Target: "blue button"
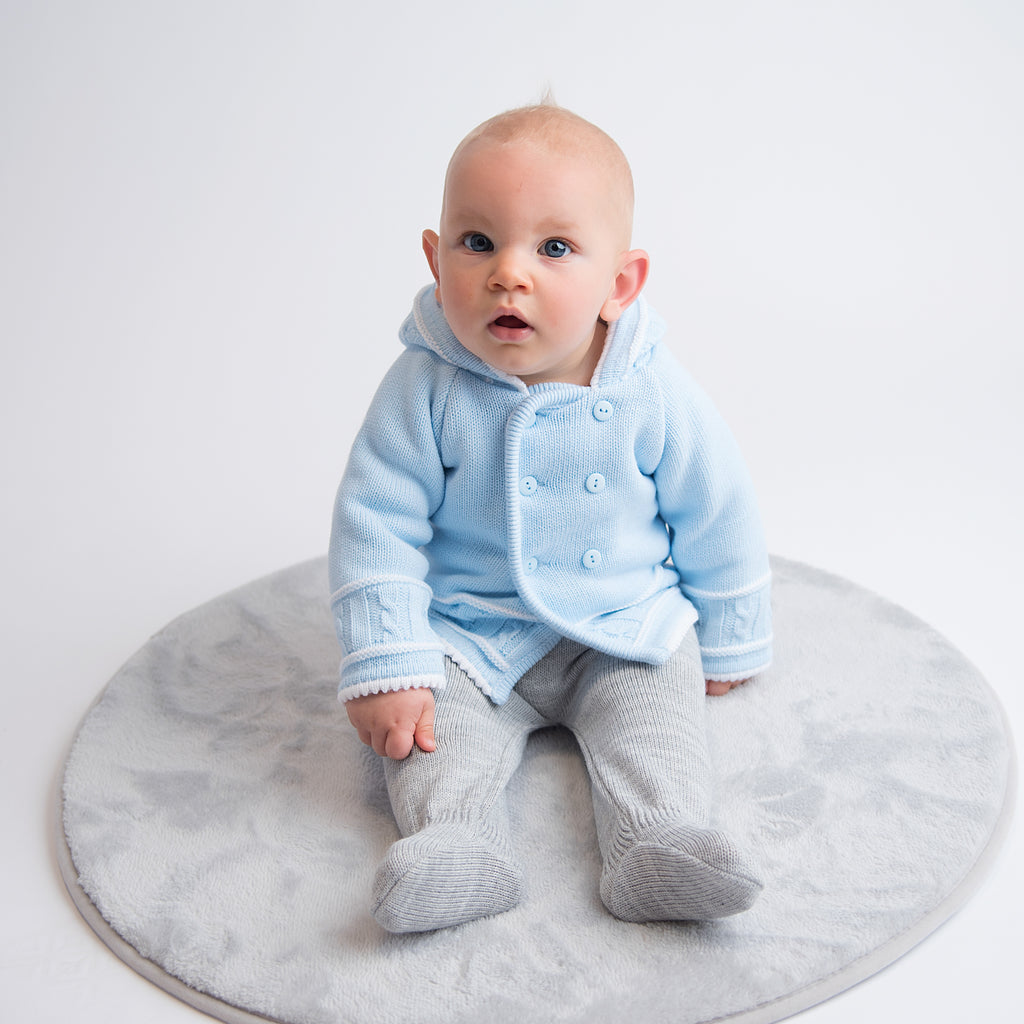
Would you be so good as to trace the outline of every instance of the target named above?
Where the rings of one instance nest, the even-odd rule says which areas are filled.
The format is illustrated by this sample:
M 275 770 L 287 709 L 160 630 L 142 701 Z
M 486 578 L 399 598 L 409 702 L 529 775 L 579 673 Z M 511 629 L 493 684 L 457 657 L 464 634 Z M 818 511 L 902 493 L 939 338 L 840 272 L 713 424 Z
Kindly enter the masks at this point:
M 584 567 L 590 569 L 595 569 L 600 566 L 602 559 L 601 553 L 595 549 L 590 549 L 583 554 L 582 561 Z
M 533 573 L 538 569 L 539 565 L 538 559 L 535 557 L 530 557 L 525 564 L 525 570 L 528 574 Z
M 586 489 L 591 493 L 596 494 L 603 490 L 607 484 L 602 474 L 598 473 L 592 473 L 586 478 L 585 485 Z
M 527 476 L 521 480 L 519 488 L 522 495 L 532 495 L 538 490 L 538 484 L 537 479 L 531 476 Z
M 600 400 L 594 407 L 592 411 L 595 418 L 599 421 L 607 421 L 614 415 L 614 408 L 611 403 L 606 400 Z

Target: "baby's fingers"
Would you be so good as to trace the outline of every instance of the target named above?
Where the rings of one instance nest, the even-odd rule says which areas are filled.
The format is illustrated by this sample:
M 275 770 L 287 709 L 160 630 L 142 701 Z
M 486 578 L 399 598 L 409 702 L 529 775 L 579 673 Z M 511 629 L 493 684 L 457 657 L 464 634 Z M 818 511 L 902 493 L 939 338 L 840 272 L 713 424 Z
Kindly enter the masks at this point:
M 412 727 L 403 725 L 394 727 L 388 731 L 382 745 L 382 749 L 377 750 L 377 753 L 396 760 L 401 760 L 407 757 L 412 749 L 414 741 L 414 732 Z
M 433 752 L 436 748 L 436 744 L 434 734 L 434 720 L 432 710 L 425 710 L 417 725 L 414 737 L 416 745 L 425 752 Z
M 721 696 L 727 694 L 734 688 L 743 685 L 747 680 L 730 681 L 726 682 L 718 681 L 706 680 L 706 694 L 712 696 Z

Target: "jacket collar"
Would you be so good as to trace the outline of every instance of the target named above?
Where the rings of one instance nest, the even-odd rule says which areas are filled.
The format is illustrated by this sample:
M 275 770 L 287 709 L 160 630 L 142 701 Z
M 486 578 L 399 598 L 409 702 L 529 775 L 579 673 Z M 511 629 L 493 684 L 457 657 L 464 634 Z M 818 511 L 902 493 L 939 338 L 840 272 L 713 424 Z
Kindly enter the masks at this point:
M 491 367 L 462 346 L 454 335 L 435 296 L 435 286 L 431 283 L 417 293 L 412 310 L 400 329 L 400 341 L 409 348 L 425 348 L 449 363 L 523 392 L 529 388 L 518 378 Z M 592 381 L 592 386 L 605 386 L 616 382 L 647 361 L 651 350 L 664 334 L 665 324 L 641 296 L 626 309 L 618 320 L 609 325 L 603 352 Z

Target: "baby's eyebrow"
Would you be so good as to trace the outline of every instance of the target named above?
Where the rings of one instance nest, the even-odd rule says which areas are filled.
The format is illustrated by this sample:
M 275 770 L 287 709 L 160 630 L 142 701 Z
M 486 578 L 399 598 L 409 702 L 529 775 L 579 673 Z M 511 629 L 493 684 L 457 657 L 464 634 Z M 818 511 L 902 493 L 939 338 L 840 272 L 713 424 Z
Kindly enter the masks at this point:
M 580 233 L 580 225 L 574 221 L 554 220 L 542 222 L 540 234 L 549 235 L 567 235 L 572 236 Z
M 491 220 L 487 215 L 475 210 L 456 208 L 447 212 L 446 218 L 451 226 L 458 231 L 473 230 L 479 230 L 485 233 L 494 227 Z
M 538 221 L 532 226 L 531 231 L 539 237 L 566 236 L 574 236 L 581 233 L 581 228 L 578 222 L 554 217 Z M 471 211 L 459 211 L 452 218 L 452 223 L 459 231 L 470 230 L 478 230 L 485 234 L 499 229 L 486 214 L 481 214 Z
M 460 236 L 470 232 L 479 232 L 489 236 L 502 235 L 502 226 L 485 207 L 460 205 L 457 200 L 450 204 L 445 213 L 445 219 L 453 235 Z M 541 215 L 530 224 L 530 231 L 540 239 L 547 239 L 553 237 L 576 239 L 584 233 L 584 227 L 577 221 L 556 211 L 548 215 Z

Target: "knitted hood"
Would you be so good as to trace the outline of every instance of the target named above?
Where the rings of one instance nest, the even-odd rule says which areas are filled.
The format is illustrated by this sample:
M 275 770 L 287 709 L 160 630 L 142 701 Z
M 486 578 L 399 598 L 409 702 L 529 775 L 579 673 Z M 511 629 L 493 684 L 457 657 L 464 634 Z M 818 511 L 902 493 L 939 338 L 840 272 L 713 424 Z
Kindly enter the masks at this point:
M 435 296 L 435 286 L 430 284 L 417 293 L 411 312 L 400 329 L 400 339 L 406 347 L 426 349 L 452 365 L 523 392 L 529 389 L 520 379 L 493 368 L 462 346 L 453 333 Z M 615 382 L 648 362 L 654 348 L 665 332 L 664 322 L 648 305 L 644 297 L 640 295 L 623 313 L 618 320 L 609 325 L 604 351 L 591 384 L 599 387 Z

